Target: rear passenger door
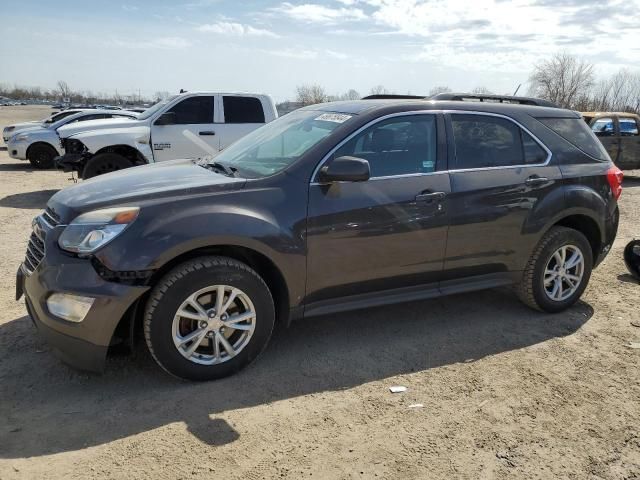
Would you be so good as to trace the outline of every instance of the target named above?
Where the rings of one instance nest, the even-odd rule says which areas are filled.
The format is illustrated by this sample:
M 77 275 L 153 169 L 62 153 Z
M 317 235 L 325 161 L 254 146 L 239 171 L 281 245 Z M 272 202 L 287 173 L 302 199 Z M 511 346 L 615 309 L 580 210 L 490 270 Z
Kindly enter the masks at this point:
M 220 117 L 216 120 L 219 122 L 216 129 L 218 134 L 220 151 L 234 142 L 252 131 L 265 124 L 265 112 L 260 98 L 252 96 L 232 95 L 221 95 L 219 100 L 220 108 Z
M 640 168 L 640 126 L 637 119 L 632 117 L 618 117 L 619 130 L 620 134 L 620 156 L 617 162 L 621 168 L 630 169 L 635 169 Z
M 217 132 L 214 123 L 214 115 L 215 95 L 195 95 L 183 99 L 165 112 L 168 113 L 175 113 L 174 123 L 169 125 L 158 125 L 154 122 L 152 126 L 151 137 L 154 157 L 155 161 L 160 161 L 183 158 L 196 158 L 216 153 L 218 149 L 218 141 Z
M 447 121 L 450 156 L 449 160 L 452 191 L 449 201 L 450 224 L 444 266 L 444 281 L 477 275 L 502 275 L 509 271 L 522 269 L 536 240 L 532 235 L 527 235 L 527 223 L 530 214 L 539 200 L 556 190 L 559 202 L 564 201 L 559 185 L 562 174 L 557 166 L 550 164 L 551 154 L 540 142 L 513 120 L 500 115 L 473 113 L 452 113 L 447 115 Z M 443 289 L 448 287 L 444 282 Z

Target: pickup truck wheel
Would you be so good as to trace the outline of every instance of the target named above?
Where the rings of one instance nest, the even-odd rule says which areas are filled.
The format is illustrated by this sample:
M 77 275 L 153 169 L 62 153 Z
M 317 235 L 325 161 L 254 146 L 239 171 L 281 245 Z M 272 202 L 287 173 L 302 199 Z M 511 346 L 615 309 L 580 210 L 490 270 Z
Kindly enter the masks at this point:
M 133 165 L 131 161 L 121 155 L 114 153 L 102 153 L 94 156 L 88 161 L 83 171 L 82 178 L 87 179 L 107 173 L 132 167 Z
M 262 278 L 246 264 L 227 257 L 211 256 L 194 259 L 177 266 L 160 280 L 153 290 L 147 304 L 144 319 L 144 335 L 150 352 L 158 364 L 170 374 L 184 379 L 200 381 L 222 378 L 238 371 L 253 361 L 266 347 L 274 327 L 275 311 L 271 293 Z
M 591 245 L 585 236 L 579 231 L 563 227 L 553 227 L 542 238 L 533 253 L 523 273 L 522 280 L 518 286 L 518 294 L 523 303 L 535 309 L 551 313 L 557 312 L 567 309 L 579 299 L 588 284 L 592 270 L 593 262 Z
M 54 148 L 48 144 L 41 143 L 30 146 L 27 153 L 27 158 L 33 167 L 39 169 L 47 169 L 53 167 L 54 159 L 58 154 Z

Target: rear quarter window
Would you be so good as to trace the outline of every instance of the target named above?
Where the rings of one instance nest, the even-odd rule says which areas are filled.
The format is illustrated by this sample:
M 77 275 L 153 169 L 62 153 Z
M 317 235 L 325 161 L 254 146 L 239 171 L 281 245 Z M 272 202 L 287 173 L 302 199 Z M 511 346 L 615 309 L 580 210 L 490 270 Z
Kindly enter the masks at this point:
M 610 161 L 607 151 L 586 123 L 580 118 L 537 118 L 537 120 L 577 148 L 593 158 L 604 161 Z
M 261 101 L 257 98 L 253 97 L 231 96 L 223 96 L 223 102 L 225 123 L 265 123 L 265 117 Z

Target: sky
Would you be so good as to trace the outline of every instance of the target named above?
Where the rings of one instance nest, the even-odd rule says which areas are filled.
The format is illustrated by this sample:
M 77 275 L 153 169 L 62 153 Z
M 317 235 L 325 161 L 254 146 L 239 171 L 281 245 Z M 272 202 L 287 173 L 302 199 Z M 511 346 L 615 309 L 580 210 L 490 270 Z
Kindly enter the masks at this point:
M 23 0 L 0 5 L 0 84 L 53 88 L 58 80 L 65 80 L 73 90 L 128 94 L 139 91 L 150 98 L 157 91 L 201 90 L 262 92 L 271 94 L 277 101 L 294 98 L 296 85 L 319 84 L 330 94 L 341 94 L 352 88 L 365 95 L 378 84 L 395 93 L 427 94 L 434 86 L 446 85 L 455 91 L 468 91 L 481 85 L 497 93 L 512 93 L 521 82 L 525 84 L 533 65 L 557 52 L 566 52 L 596 64 L 596 75 L 603 76 L 623 68 L 640 69 L 640 0 L 323 0 L 284 1 L 234 0 L 133 0 L 117 1 L 64 0 L 50 1 Z

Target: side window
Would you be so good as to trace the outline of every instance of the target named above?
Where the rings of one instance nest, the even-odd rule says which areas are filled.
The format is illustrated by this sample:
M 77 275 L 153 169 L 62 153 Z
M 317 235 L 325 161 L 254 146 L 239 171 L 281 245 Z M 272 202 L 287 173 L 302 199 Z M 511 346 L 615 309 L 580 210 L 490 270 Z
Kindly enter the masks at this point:
M 224 96 L 223 100 L 225 123 L 265 123 L 265 117 L 261 101 L 257 98 L 253 97 L 229 96 Z
M 176 119 L 175 124 L 212 124 L 214 116 L 214 96 L 194 96 L 183 100 L 168 111 L 176 114 Z
M 536 157 L 535 148 L 531 143 L 535 143 L 530 136 L 527 142 L 528 148 L 523 146 L 522 130 L 514 123 L 504 118 L 486 116 L 480 115 L 452 114 L 451 119 L 454 137 L 456 160 L 456 168 L 461 169 L 525 165 L 525 150 L 530 157 L 528 163 L 542 163 L 532 160 Z
M 598 136 L 615 136 L 614 122 L 612 118 L 598 118 L 591 126 L 592 131 Z
M 548 155 L 547 151 L 543 149 L 541 145 L 537 142 L 525 131 L 521 130 L 521 134 L 522 138 L 524 155 L 524 164 L 528 165 L 541 164 L 545 163 L 547 159 Z
M 399 116 L 375 124 L 354 137 L 334 153 L 333 157 L 348 156 L 353 156 L 367 160 L 370 165 L 371 177 L 391 176 L 418 173 L 429 173 L 435 171 L 437 154 L 436 115 L 430 114 Z
M 639 136 L 639 130 L 637 120 L 633 118 L 619 118 L 620 134 L 622 136 Z

